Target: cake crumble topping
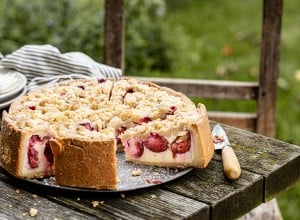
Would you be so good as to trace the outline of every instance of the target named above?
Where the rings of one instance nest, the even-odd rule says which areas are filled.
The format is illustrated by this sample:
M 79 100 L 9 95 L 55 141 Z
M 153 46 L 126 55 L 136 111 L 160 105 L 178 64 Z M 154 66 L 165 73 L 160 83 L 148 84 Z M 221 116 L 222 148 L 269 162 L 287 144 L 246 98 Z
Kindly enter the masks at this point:
M 142 173 L 143 172 L 139 169 L 134 170 L 132 172 L 132 176 L 140 176 Z

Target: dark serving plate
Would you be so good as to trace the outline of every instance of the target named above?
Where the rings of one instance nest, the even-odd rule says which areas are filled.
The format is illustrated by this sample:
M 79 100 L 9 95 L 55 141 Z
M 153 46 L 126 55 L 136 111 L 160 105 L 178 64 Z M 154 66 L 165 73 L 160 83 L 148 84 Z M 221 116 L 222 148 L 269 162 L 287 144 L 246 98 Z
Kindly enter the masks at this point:
M 164 183 L 169 182 L 183 176 L 192 170 L 192 168 L 181 169 L 152 166 L 129 162 L 125 160 L 125 154 L 121 152 L 117 153 L 118 163 L 117 169 L 119 181 L 118 185 L 116 190 L 112 190 L 81 188 L 61 186 L 55 183 L 55 177 L 52 177 L 40 179 L 20 179 L 13 176 L 4 171 L 8 177 L 18 181 L 20 186 L 28 186 L 32 189 L 36 187 L 41 188 L 44 190 L 58 191 L 70 193 L 91 193 L 95 194 L 100 193 L 119 193 L 142 189 L 159 185 Z M 141 174 L 138 176 L 133 176 L 132 173 L 135 170 L 140 170 Z

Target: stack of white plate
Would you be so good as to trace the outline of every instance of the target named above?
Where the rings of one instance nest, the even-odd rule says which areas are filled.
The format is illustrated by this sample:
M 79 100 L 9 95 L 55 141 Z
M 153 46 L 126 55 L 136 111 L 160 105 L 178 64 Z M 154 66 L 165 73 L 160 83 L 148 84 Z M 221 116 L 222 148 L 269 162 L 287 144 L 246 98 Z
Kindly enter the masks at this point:
M 9 107 L 12 102 L 13 102 L 26 93 L 26 85 L 27 81 L 26 77 L 22 74 L 18 72 L 13 70 L 5 69 L 0 66 L 0 109 L 3 109 Z

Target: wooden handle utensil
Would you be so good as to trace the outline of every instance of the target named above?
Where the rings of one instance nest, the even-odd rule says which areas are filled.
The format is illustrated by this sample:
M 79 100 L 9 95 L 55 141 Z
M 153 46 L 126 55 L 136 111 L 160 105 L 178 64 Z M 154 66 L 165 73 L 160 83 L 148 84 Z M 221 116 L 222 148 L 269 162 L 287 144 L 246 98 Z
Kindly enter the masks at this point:
M 222 159 L 224 172 L 226 176 L 230 179 L 234 180 L 239 178 L 241 174 L 241 168 L 239 162 L 233 149 L 229 146 L 225 146 L 222 150 Z

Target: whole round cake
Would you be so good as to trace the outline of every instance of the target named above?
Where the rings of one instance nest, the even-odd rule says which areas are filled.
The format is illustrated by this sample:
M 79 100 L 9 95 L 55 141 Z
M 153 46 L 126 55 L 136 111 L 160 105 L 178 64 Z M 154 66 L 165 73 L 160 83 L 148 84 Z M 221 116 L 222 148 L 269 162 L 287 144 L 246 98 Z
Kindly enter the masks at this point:
M 128 161 L 164 167 L 186 167 L 205 168 L 211 159 L 214 151 L 209 123 L 204 104 L 196 105 L 187 97 L 181 93 L 149 82 L 140 81 L 132 78 L 123 78 L 118 81 L 107 79 L 89 80 L 85 79 L 64 81 L 53 85 L 41 87 L 29 93 L 13 103 L 8 112 L 3 112 L 1 128 L 1 159 L 2 167 L 10 173 L 19 178 L 40 178 L 55 175 L 56 183 L 65 186 L 104 189 L 117 189 L 117 167 L 116 150 L 123 150 Z

